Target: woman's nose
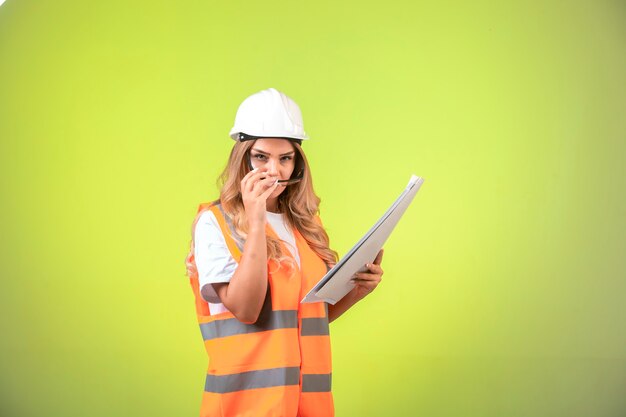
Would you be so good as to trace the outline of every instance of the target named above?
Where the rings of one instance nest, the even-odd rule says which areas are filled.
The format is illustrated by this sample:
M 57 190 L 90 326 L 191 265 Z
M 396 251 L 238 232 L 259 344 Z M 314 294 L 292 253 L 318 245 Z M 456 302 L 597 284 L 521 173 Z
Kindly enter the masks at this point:
M 278 169 L 278 163 L 272 159 L 270 159 L 267 164 L 268 174 L 271 175 L 276 176 L 279 174 Z

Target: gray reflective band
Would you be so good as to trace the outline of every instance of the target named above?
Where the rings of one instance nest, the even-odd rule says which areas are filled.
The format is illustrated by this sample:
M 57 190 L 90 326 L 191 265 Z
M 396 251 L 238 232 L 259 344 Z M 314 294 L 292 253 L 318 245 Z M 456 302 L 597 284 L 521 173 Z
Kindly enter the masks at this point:
M 332 374 L 302 374 L 302 392 L 331 392 L 331 378 Z
M 240 236 L 236 233 L 234 226 L 231 219 L 226 214 L 223 209 L 221 204 L 216 204 L 226 222 L 230 232 L 230 234 L 240 252 L 243 252 L 243 243 Z
M 235 335 L 253 333 L 278 329 L 293 328 L 297 328 L 297 310 L 279 310 L 275 311 L 268 311 L 266 317 L 265 315 L 253 324 L 246 324 L 241 322 L 235 318 L 231 318 L 223 320 L 217 320 L 212 322 L 200 324 L 200 329 L 204 340 L 208 340 Z
M 222 394 L 227 393 L 258 388 L 263 388 L 279 386 L 295 385 L 299 385 L 300 367 L 286 367 L 284 368 L 277 368 L 239 373 L 219 376 L 207 374 L 205 385 L 205 391 L 209 392 Z
M 327 316 L 320 318 L 302 318 L 301 336 L 305 336 L 329 335 L 329 325 Z

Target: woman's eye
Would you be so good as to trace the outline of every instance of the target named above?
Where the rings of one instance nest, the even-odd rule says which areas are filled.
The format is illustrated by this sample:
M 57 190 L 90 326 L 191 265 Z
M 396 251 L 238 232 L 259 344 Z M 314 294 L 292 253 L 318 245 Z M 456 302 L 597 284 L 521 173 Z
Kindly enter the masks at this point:
M 252 156 L 254 157 L 253 158 L 263 161 L 266 159 L 266 156 L 261 154 L 256 154 Z
M 293 157 L 291 156 L 285 156 L 281 158 L 281 161 L 288 161 L 293 159 Z

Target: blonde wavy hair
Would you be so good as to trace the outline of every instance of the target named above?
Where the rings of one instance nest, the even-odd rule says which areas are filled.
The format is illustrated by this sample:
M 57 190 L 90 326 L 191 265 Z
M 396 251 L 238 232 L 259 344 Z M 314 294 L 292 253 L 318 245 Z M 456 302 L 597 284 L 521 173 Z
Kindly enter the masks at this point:
M 336 264 L 338 257 L 337 252 L 329 248 L 329 239 L 318 217 L 320 198 L 314 193 L 311 175 L 307 159 L 300 145 L 294 141 L 290 141 L 297 152 L 296 158 L 300 158 L 304 167 L 303 179 L 297 183 L 288 186 L 278 197 L 278 211 L 284 213 L 289 225 L 297 229 L 314 252 L 328 265 Z M 231 219 L 236 232 L 242 239 L 246 239 L 248 230 L 247 220 L 240 189 L 240 184 L 243 178 L 249 171 L 246 157 L 256 141 L 249 140 L 236 143 L 232 148 L 227 165 L 217 181 L 220 188 L 220 200 L 223 210 Z M 279 239 L 267 236 L 267 248 L 268 260 L 273 260 L 279 263 L 287 258 L 282 252 Z

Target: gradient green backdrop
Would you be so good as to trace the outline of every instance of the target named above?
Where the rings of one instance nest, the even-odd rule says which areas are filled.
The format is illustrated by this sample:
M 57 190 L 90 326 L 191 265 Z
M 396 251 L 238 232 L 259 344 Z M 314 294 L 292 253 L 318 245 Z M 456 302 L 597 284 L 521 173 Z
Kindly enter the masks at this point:
M 626 416 L 626 171 L 626 4 L 622 1 L 480 1 L 476 2 L 354 1 L 98 1 L 9 0 L 0 7 L 0 219 L 2 242 L 0 253 L 0 416 L 197 416 L 207 362 L 183 265 L 197 203 L 217 198 L 215 182 L 233 143 L 227 136 L 239 103 L 250 94 L 270 86 L 286 92 L 300 104 L 311 140 L 305 143 L 332 246 L 343 255 L 400 193 L 412 173 L 426 178 L 424 185 L 386 246 L 384 280 L 377 290 L 331 326 L 334 365 L 333 382 L 337 416 Z

